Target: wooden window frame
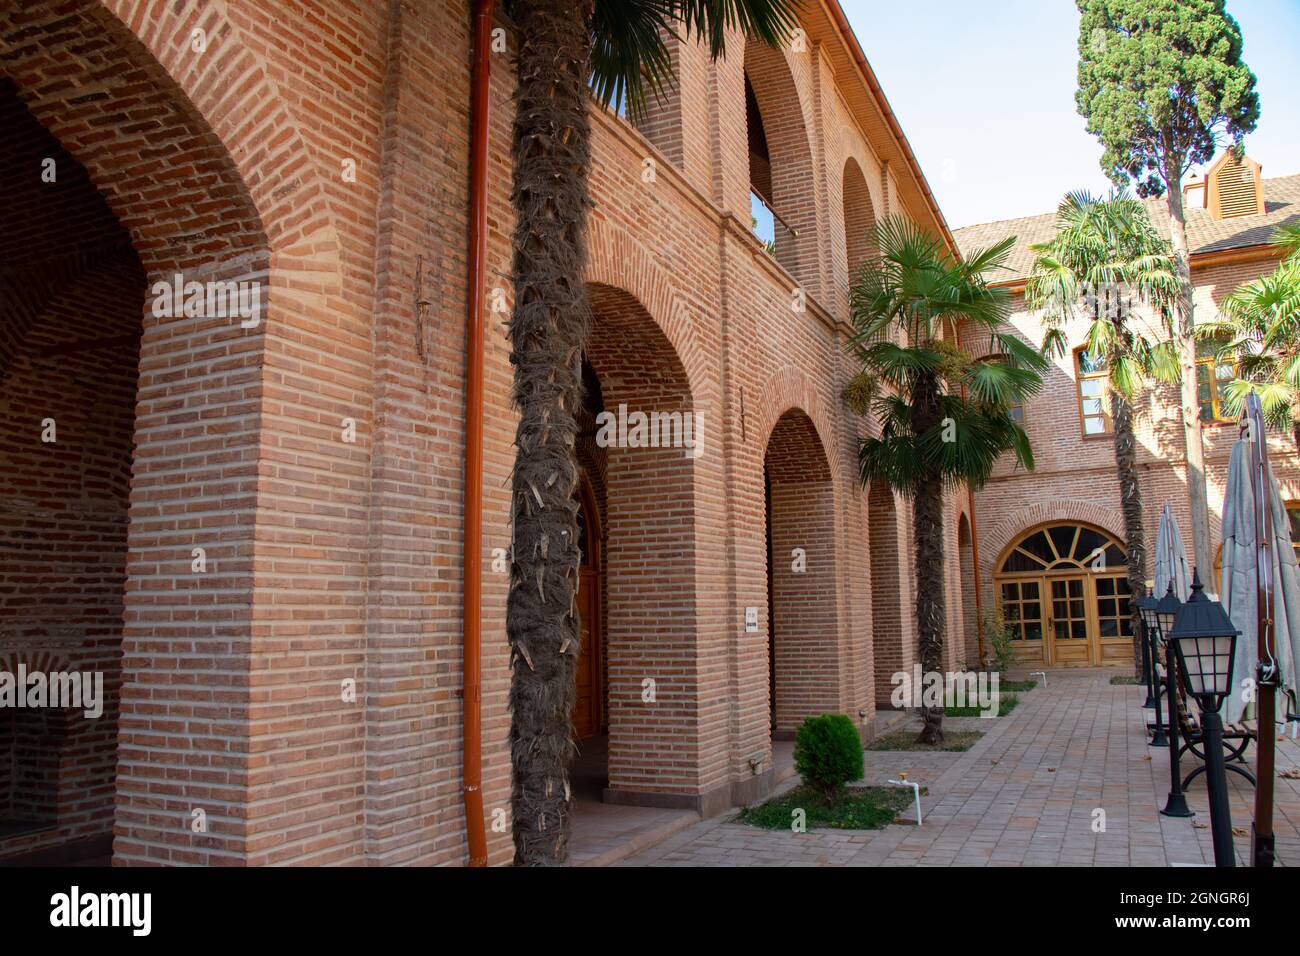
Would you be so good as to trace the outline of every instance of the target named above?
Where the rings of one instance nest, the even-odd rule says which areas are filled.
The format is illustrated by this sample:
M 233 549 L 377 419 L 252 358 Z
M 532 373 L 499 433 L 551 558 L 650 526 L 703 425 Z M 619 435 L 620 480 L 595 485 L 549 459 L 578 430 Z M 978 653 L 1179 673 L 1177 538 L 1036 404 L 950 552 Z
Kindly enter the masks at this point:
M 1110 393 L 1109 372 L 1083 372 L 1081 356 L 1087 352 L 1087 345 L 1078 347 L 1074 351 L 1074 367 L 1076 387 L 1076 409 L 1079 416 L 1081 437 L 1085 440 L 1113 438 L 1114 430 L 1112 414 L 1107 406 Z M 1084 414 L 1084 404 L 1083 383 L 1085 379 L 1099 379 L 1104 384 L 1100 398 L 1101 416 Z M 1102 417 L 1105 426 L 1103 432 L 1087 432 L 1087 420 Z
M 1239 366 L 1236 360 L 1224 362 L 1215 355 L 1203 357 L 1198 356 L 1195 363 L 1197 374 L 1196 384 L 1198 389 L 1198 417 L 1200 417 L 1200 409 L 1201 403 L 1199 398 L 1200 370 L 1203 366 L 1209 368 L 1208 382 L 1210 389 L 1211 419 L 1200 418 L 1203 426 L 1219 426 L 1236 424 L 1238 419 L 1231 417 L 1223 417 L 1220 412 L 1220 384 L 1216 373 L 1219 365 L 1224 364 L 1230 364 L 1234 373 L 1234 378 L 1239 375 Z

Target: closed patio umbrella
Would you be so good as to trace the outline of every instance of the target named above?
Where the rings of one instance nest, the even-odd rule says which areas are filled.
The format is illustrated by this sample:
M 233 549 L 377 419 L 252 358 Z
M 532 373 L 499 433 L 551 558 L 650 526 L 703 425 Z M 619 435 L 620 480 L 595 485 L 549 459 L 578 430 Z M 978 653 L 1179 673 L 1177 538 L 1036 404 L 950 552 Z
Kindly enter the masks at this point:
M 1225 699 L 1222 715 L 1226 723 L 1235 722 L 1254 710 L 1241 691 L 1257 677 L 1258 596 L 1255 499 L 1251 485 L 1251 445 L 1247 440 L 1238 440 L 1233 446 L 1228 471 L 1222 527 L 1223 541 L 1220 599 L 1241 636 L 1237 642 L 1233 671 L 1235 691 Z M 1273 569 L 1274 593 L 1274 640 L 1282 692 L 1277 695 L 1277 720 L 1285 720 L 1287 696 L 1294 699 L 1297 685 L 1294 663 L 1300 656 L 1300 573 L 1290 538 L 1289 523 L 1284 504 L 1270 469 L 1267 474 L 1266 489 L 1273 525 L 1273 546 L 1269 551 Z
M 1166 594 L 1171 578 L 1174 584 L 1174 594 L 1181 601 L 1186 601 L 1190 595 L 1191 575 L 1180 533 L 1170 505 L 1167 501 L 1163 507 L 1158 525 L 1156 545 L 1154 582 L 1154 595 L 1158 600 Z

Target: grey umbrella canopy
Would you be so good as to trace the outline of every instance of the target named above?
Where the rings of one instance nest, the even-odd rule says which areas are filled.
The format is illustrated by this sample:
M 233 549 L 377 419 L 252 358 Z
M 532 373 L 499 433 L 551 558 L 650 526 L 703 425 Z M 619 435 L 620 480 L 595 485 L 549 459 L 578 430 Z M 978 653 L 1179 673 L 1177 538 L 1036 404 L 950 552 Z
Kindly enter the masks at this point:
M 1164 597 L 1172 578 L 1174 585 L 1174 594 L 1181 601 L 1186 601 L 1190 594 L 1191 576 L 1182 539 L 1170 506 L 1167 501 L 1163 507 L 1158 525 L 1155 558 L 1154 595 L 1157 599 Z
M 1241 632 L 1236 645 L 1233 673 L 1235 692 L 1226 698 L 1222 713 L 1224 721 L 1236 722 L 1249 712 L 1253 714 L 1252 693 L 1258 657 L 1258 602 L 1255 500 L 1252 492 L 1250 442 L 1239 439 L 1233 446 L 1228 471 L 1222 527 L 1223 541 L 1220 599 L 1234 624 Z M 1300 656 L 1300 573 L 1290 539 L 1288 515 L 1270 468 L 1265 485 L 1273 520 L 1273 547 L 1268 550 L 1273 569 L 1274 591 L 1274 646 L 1280 672 L 1282 693 L 1277 694 L 1277 720 L 1285 720 L 1287 696 L 1294 700 L 1297 685 L 1294 663 Z

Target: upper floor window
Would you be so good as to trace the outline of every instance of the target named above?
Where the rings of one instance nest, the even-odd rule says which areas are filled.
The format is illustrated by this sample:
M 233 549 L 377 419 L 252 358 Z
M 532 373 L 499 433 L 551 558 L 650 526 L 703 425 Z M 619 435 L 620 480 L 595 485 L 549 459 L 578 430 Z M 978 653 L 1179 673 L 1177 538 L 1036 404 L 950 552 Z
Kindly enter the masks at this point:
M 1075 351 L 1078 404 L 1083 433 L 1084 437 L 1111 433 L 1113 429 L 1111 416 L 1107 406 L 1109 369 L 1105 359 L 1101 356 L 1091 357 L 1085 346 Z
M 1228 383 L 1237 378 L 1238 373 L 1236 361 L 1218 358 L 1214 354 L 1214 344 L 1210 342 L 1198 342 L 1196 367 L 1197 377 L 1197 393 L 1200 420 L 1205 423 L 1232 422 L 1236 420 L 1224 407 L 1224 389 Z
M 744 61 L 744 104 L 751 225 L 755 234 L 772 256 L 797 279 L 815 288 L 817 255 L 817 204 L 813 188 L 814 180 L 811 142 L 804 120 L 802 98 L 784 51 L 752 38 L 746 42 Z

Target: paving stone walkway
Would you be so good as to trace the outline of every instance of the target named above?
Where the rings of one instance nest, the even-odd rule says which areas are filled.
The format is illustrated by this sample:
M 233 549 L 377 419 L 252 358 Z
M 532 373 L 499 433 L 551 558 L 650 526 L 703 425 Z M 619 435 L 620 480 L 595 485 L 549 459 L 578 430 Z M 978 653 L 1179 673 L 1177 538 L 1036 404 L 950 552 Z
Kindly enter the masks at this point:
M 800 866 L 804 865 L 901 866 L 1204 866 L 1213 860 L 1204 774 L 1194 781 L 1186 798 L 1196 817 L 1176 820 L 1159 814 L 1169 788 L 1168 750 L 1147 748 L 1143 688 L 1108 683 L 1117 669 L 1049 670 L 1047 685 L 1019 695 L 1021 703 L 1007 718 L 962 718 L 945 722 L 954 729 L 982 729 L 986 734 L 966 753 L 867 752 L 865 783 L 880 783 L 902 772 L 929 789 L 922 800 L 923 826 L 893 825 L 877 831 L 814 830 L 804 833 L 762 830 L 734 823 L 734 813 L 700 822 L 617 864 L 631 866 Z M 1300 780 L 1276 780 L 1278 863 L 1300 863 Z M 1248 850 L 1253 791 L 1244 779 L 1228 775 L 1239 860 Z M 1286 735 L 1277 742 L 1279 774 L 1300 766 L 1300 747 Z M 1099 810 L 1104 812 L 1104 832 L 1094 832 Z M 1196 763 L 1184 755 L 1181 772 L 1185 775 Z M 1254 748 L 1246 753 L 1253 766 Z

